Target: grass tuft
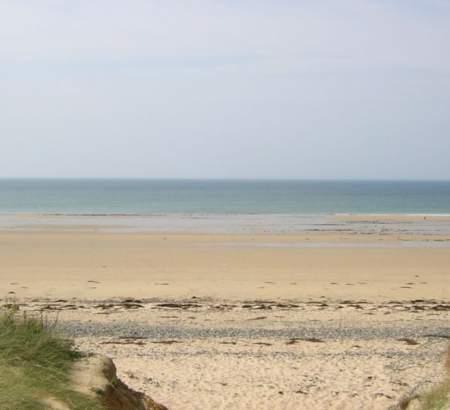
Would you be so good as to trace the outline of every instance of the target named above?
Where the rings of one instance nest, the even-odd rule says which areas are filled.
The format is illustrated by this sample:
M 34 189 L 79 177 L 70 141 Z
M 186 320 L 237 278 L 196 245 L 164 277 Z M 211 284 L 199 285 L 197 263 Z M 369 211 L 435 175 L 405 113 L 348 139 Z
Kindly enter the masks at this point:
M 104 407 L 92 399 L 72 390 L 69 381 L 70 370 L 73 362 L 82 356 L 75 350 L 72 343 L 58 335 L 55 328 L 56 322 L 50 323 L 43 317 L 29 317 L 25 314 L 20 316 L 15 309 L 9 309 L 4 313 L 0 313 L 0 409 L 5 410 L 43 410 L 47 408 L 43 401 L 50 398 L 66 404 L 72 410 L 99 410 Z
M 450 345 L 447 352 L 446 364 L 447 373 L 447 379 L 442 383 L 423 395 L 421 398 L 421 402 L 423 406 L 424 410 L 443 410 L 449 408 L 447 407 L 450 403 Z

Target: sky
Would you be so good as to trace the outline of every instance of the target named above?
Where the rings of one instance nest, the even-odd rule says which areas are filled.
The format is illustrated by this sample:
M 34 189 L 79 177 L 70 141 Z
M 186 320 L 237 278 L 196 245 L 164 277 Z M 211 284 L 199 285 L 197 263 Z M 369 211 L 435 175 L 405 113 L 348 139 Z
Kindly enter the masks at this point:
M 450 179 L 450 0 L 203 0 L 79 0 L 0 0 L 0 177 L 124 177 L 163 178 Z

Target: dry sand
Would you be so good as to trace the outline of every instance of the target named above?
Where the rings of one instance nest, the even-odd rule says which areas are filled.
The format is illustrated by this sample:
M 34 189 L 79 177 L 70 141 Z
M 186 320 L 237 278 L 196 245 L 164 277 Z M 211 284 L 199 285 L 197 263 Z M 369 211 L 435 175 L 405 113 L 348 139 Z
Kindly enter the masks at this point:
M 115 297 L 161 298 L 185 298 L 196 296 L 230 299 L 267 298 L 300 299 L 325 296 L 329 299 L 368 299 L 373 300 L 431 298 L 446 298 L 450 293 L 450 238 L 427 236 L 402 237 L 398 235 L 354 235 L 331 233 L 313 233 L 306 235 L 280 235 L 144 234 L 116 233 L 43 231 L 39 232 L 0 232 L 0 294 L 21 297 L 34 297 L 100 299 Z
M 450 238 L 444 236 L 400 234 L 373 235 L 338 232 L 313 232 L 294 234 L 104 233 L 94 227 L 5 232 L 0 232 L 0 292 L 6 304 L 12 298 L 24 303 L 22 309 L 58 312 L 61 327 L 76 339 L 78 345 L 85 350 L 106 353 L 117 362 L 120 375 L 133 387 L 143 389 L 153 397 L 174 409 L 386 409 L 411 390 L 437 380 L 441 375 L 442 356 L 450 333 Z
M 45 302 L 30 302 L 21 309 L 45 311 L 51 316 L 58 314 L 60 326 L 65 333 L 75 337 L 77 344 L 83 351 L 101 353 L 112 357 L 118 366 L 119 376 L 131 386 L 141 390 L 173 409 L 376 409 L 386 409 L 411 392 L 428 388 L 444 375 L 443 361 L 448 342 L 450 311 L 450 303 L 427 301 L 363 303 L 346 301 L 338 302 L 315 301 L 294 303 L 284 303 L 277 301 L 227 302 L 205 299 L 165 302 L 147 302 L 136 300 L 78 304 L 71 301 Z

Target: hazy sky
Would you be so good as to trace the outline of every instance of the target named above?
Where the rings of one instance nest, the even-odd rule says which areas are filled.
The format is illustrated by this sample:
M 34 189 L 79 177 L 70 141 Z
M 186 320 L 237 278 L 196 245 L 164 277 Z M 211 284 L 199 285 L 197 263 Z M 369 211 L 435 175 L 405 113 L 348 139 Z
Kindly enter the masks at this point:
M 219 1 L 123 0 L 0 0 L 0 176 L 141 177 L 432 178 L 450 178 L 450 1 L 446 0 L 223 0 Z

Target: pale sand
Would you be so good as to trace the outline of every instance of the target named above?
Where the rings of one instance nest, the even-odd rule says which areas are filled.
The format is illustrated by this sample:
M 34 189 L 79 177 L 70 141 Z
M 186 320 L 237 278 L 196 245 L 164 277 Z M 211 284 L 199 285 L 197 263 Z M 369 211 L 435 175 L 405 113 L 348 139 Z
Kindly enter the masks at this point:
M 0 232 L 0 294 L 6 295 L 10 292 L 20 298 L 33 297 L 100 299 L 115 297 L 162 298 L 186 298 L 194 296 L 205 296 L 223 299 L 279 298 L 284 299 L 301 299 L 325 296 L 329 299 L 365 299 L 374 300 L 428 298 L 446 298 L 450 293 L 450 238 L 389 235 L 384 236 L 329 233 L 314 233 L 298 235 L 274 235 L 146 234 L 44 231 L 40 232 Z M 409 241 L 402 243 L 409 246 L 420 240 L 418 247 L 399 247 L 399 238 Z
M 368 235 L 333 232 L 286 235 L 142 234 L 97 232 L 91 226 L 78 229 L 0 233 L 0 293 L 6 302 L 15 298 L 26 303 L 21 309 L 58 311 L 60 324 L 84 350 L 106 353 L 117 362 L 120 375 L 133 387 L 142 389 L 173 409 L 384 409 L 422 383 L 426 385 L 442 376 L 442 354 L 448 341 L 443 336 L 450 334 L 450 238 L 430 235 Z M 113 298 L 142 298 L 133 305 L 111 302 Z M 298 341 L 287 344 L 294 337 L 319 338 L 321 342 Z M 412 338 L 418 345 L 410 345 L 397 339 Z M 173 307 L 161 305 L 162 301 L 182 303 Z M 174 344 L 161 343 L 176 340 Z
M 102 353 L 112 357 L 118 366 L 120 377 L 133 387 L 146 392 L 172 409 L 338 409 L 386 409 L 417 388 L 425 390 L 444 376 L 443 362 L 448 340 L 441 336 L 449 335 L 450 304 L 438 304 L 434 302 L 390 303 L 301 303 L 291 306 L 274 303 L 226 303 L 196 299 L 173 308 L 161 303 L 137 303 L 130 305 L 119 303 L 75 305 L 61 301 L 48 306 L 46 302 L 29 303 L 25 309 L 47 308 L 49 312 L 58 311 L 60 325 L 67 334 L 76 337 L 77 345 L 84 351 Z

